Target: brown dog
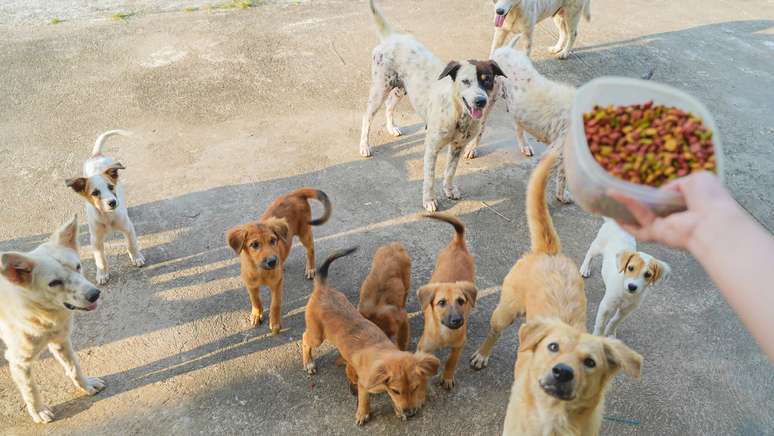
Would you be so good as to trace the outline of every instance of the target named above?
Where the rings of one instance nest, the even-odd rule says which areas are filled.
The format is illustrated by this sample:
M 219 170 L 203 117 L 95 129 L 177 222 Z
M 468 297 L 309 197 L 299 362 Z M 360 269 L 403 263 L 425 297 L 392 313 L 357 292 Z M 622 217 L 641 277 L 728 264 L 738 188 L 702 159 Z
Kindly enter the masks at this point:
M 446 248 L 439 252 L 435 268 L 429 284 L 418 289 L 417 296 L 423 312 L 424 320 L 424 332 L 418 344 L 418 351 L 431 353 L 440 348 L 450 347 L 451 351 L 445 367 L 440 385 L 449 391 L 455 386 L 454 374 L 466 340 L 467 320 L 476 300 L 477 292 L 475 285 L 475 264 L 473 256 L 469 253 L 465 244 L 463 223 L 455 217 L 444 214 L 436 213 L 423 216 L 452 224 L 455 230 L 455 236 Z
M 338 258 L 351 254 L 356 248 L 335 252 L 318 269 L 315 286 L 305 310 L 306 329 L 302 339 L 303 365 L 310 375 L 316 373 L 316 367 L 312 357 L 312 350 L 326 340 L 336 347 L 347 364 L 346 373 L 351 383 L 357 385 L 358 402 L 355 422 L 362 426 L 370 417 L 369 393 L 387 392 L 393 403 L 395 413 L 403 420 L 415 414 L 425 401 L 428 380 L 438 369 L 440 362 L 435 356 L 421 352 L 413 353 L 399 350 L 379 327 L 363 317 L 341 292 L 327 286 L 326 281 L 330 264 Z
M 267 286 L 271 289 L 270 326 L 273 333 L 278 333 L 281 328 L 280 316 L 284 273 L 284 263 L 291 249 L 293 237 L 297 236 L 306 249 L 307 259 L 305 273 L 306 279 L 313 279 L 315 270 L 315 259 L 313 238 L 311 226 L 321 225 L 327 221 L 331 213 L 331 205 L 328 197 L 324 192 L 311 188 L 301 188 L 276 199 L 261 216 L 258 221 L 233 227 L 226 234 L 227 243 L 240 258 L 241 268 L 240 276 L 247 289 L 251 302 L 251 324 L 258 327 L 263 321 L 263 308 L 260 297 L 260 286 Z M 320 218 L 312 220 L 310 206 L 308 202 L 309 198 L 315 198 L 324 205 L 324 213 Z
M 388 337 L 395 338 L 398 349 L 406 351 L 410 333 L 407 313 L 405 307 L 410 287 L 411 259 L 402 244 L 396 242 L 388 245 L 381 246 L 375 253 L 370 272 L 361 286 L 358 310 L 366 318 L 381 328 Z

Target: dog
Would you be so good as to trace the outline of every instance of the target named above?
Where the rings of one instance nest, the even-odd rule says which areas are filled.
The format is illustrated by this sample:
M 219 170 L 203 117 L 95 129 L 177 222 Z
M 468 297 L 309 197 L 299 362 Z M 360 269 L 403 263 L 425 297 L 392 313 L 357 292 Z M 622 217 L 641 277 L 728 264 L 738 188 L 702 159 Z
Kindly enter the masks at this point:
M 667 278 L 671 272 L 671 267 L 666 263 L 648 254 L 637 251 L 636 239 L 626 232 L 614 221 L 604 217 L 604 222 L 595 238 L 591 244 L 580 268 L 580 272 L 583 277 L 590 277 L 590 263 L 594 256 L 603 254 L 602 274 L 605 285 L 605 294 L 600 304 L 595 321 L 594 334 L 615 337 L 617 328 L 622 320 L 638 307 L 645 295 L 647 288 Z
M 271 331 L 276 335 L 281 329 L 281 306 L 284 278 L 284 263 L 290 251 L 294 236 L 297 236 L 306 250 L 307 258 L 305 277 L 311 280 L 315 273 L 315 257 L 313 236 L 311 226 L 323 225 L 330 217 L 332 208 L 329 198 L 323 191 L 311 188 L 300 188 L 276 199 L 261 216 L 258 221 L 233 227 L 226 232 L 226 242 L 240 259 L 240 276 L 248 292 L 252 307 L 250 319 L 252 326 L 256 327 L 263 323 L 263 308 L 260 296 L 260 286 L 269 286 L 271 293 L 271 301 L 269 323 Z M 310 206 L 308 200 L 312 198 L 318 200 L 325 207 L 321 218 L 312 219 Z
M 438 206 L 434 193 L 435 171 L 438 152 L 449 145 L 449 155 L 444 175 L 443 185 L 445 196 L 455 201 L 461 197 L 460 189 L 454 184 L 454 176 L 464 147 L 477 136 L 481 127 L 483 113 L 493 95 L 495 77 L 504 75 L 496 62 L 471 60 L 463 62 L 452 61 L 445 65 L 412 36 L 394 32 L 374 5 L 374 1 L 370 0 L 370 7 L 381 41 L 372 52 L 372 80 L 366 112 L 363 117 L 360 144 L 360 154 L 365 157 L 372 156 L 368 138 L 373 117 L 385 101 L 386 128 L 393 136 L 398 136 L 403 132 L 393 122 L 393 110 L 402 97 L 407 94 L 413 107 L 426 123 L 426 134 L 424 148 L 422 202 L 425 209 L 432 213 Z
M 120 231 L 127 240 L 129 257 L 132 264 L 137 267 L 142 267 L 146 261 L 140 249 L 134 226 L 128 214 L 123 187 L 119 182 L 119 170 L 126 169 L 123 165 L 112 158 L 102 154 L 102 148 L 105 140 L 109 137 L 116 135 L 129 136 L 131 133 L 121 130 L 110 130 L 100 135 L 95 142 L 91 156 L 83 165 L 83 177 L 71 178 L 66 180 L 66 185 L 86 200 L 86 216 L 90 234 L 90 242 L 94 251 L 94 258 L 97 269 L 96 274 L 96 282 L 100 285 L 106 284 L 109 279 L 109 274 L 106 255 L 104 249 L 104 240 L 114 231 Z
M 417 348 L 421 352 L 431 353 L 440 348 L 451 348 L 440 383 L 444 389 L 451 390 L 455 385 L 454 374 L 466 340 L 467 321 L 475 304 L 477 293 L 475 285 L 475 261 L 467 249 L 464 236 L 465 229 L 463 223 L 453 216 L 438 213 L 424 215 L 426 217 L 446 222 L 454 226 L 455 234 L 451 242 L 438 254 L 435 268 L 431 277 L 430 283 L 417 290 L 417 298 L 422 309 L 424 320 L 424 329 Z
M 319 347 L 325 339 L 336 347 L 347 365 L 345 371 L 350 383 L 357 387 L 357 401 L 356 425 L 364 425 L 370 418 L 369 394 L 387 392 L 393 403 L 395 413 L 402 421 L 412 416 L 421 408 L 425 401 L 428 380 L 438 369 L 440 362 L 435 356 L 420 352 L 413 353 L 399 350 L 378 326 L 363 317 L 341 292 L 327 285 L 328 268 L 333 261 L 354 252 L 354 248 L 333 253 L 318 269 L 315 285 L 305 311 L 306 329 L 302 338 L 303 365 L 309 375 L 316 374 L 316 366 L 312 356 L 312 349 Z
M 525 36 L 527 57 L 531 54 L 532 44 L 532 34 L 537 23 L 552 16 L 559 33 L 559 38 L 556 44 L 550 49 L 551 53 L 555 54 L 561 59 L 566 59 L 570 54 L 576 38 L 581 15 L 590 22 L 590 0 L 494 0 L 495 6 L 495 29 L 490 53 L 490 57 L 497 48 L 501 47 L 508 38 L 510 34 L 523 32 Z
M 360 289 L 358 311 L 366 318 L 378 326 L 390 339 L 394 338 L 399 349 L 403 351 L 407 350 L 410 332 L 408 317 L 405 307 L 410 288 L 411 260 L 405 248 L 401 243 L 396 242 L 380 247 L 375 253 L 370 270 Z
M 50 239 L 30 252 L 4 252 L 0 254 L 0 336 L 6 347 L 5 355 L 12 378 L 19 390 L 28 412 L 35 423 L 47 423 L 54 420 L 54 414 L 42 401 L 31 376 L 32 364 L 45 346 L 64 368 L 66 374 L 78 388 L 89 395 L 93 395 L 104 389 L 105 383 L 100 378 L 83 376 L 78 358 L 71 345 L 72 313 L 76 310 L 91 311 L 95 309 L 101 292 L 82 275 L 77 239 L 78 235 L 77 217 L 73 217 L 71 221 L 63 225 L 51 235 Z

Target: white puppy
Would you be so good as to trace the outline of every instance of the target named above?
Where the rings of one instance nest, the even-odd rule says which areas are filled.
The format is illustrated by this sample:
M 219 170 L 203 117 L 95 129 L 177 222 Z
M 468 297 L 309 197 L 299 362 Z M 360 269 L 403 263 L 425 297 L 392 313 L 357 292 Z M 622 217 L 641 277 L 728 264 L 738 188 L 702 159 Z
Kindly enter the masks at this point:
M 128 132 L 117 130 L 112 130 L 104 133 L 98 137 L 93 148 L 92 157 L 85 162 L 83 168 L 84 177 L 73 178 L 66 180 L 66 184 L 87 201 L 86 212 L 90 235 L 90 241 L 93 247 L 95 262 L 97 269 L 96 278 L 97 284 L 106 284 L 109 278 L 107 260 L 104 250 L 104 240 L 114 230 L 122 233 L 127 240 L 129 256 L 133 265 L 140 267 L 145 264 L 145 259 L 140 250 L 134 227 L 129 218 L 124 195 L 123 186 L 119 184 L 119 170 L 126 169 L 123 165 L 112 158 L 103 155 L 101 149 L 106 138 L 113 135 L 129 136 Z
M 5 357 L 9 364 L 10 373 L 22 396 L 28 412 L 36 423 L 53 421 L 54 416 L 50 409 L 43 403 L 31 378 L 31 365 L 44 347 L 48 346 L 49 351 L 64 368 L 66 374 L 78 388 L 90 395 L 96 394 L 106 386 L 99 378 L 86 377 L 82 374 L 77 356 L 72 348 L 70 337 L 72 326 L 72 310 L 92 311 L 96 308 L 100 291 L 82 275 L 77 243 L 78 224 L 75 216 L 69 223 L 63 225 L 51 236 L 50 240 L 28 253 L 10 252 L 0 252 L 0 337 L 6 346 Z
M 647 288 L 660 280 L 666 279 L 672 270 L 668 264 L 642 252 L 637 251 L 635 238 L 626 232 L 613 220 L 605 217 L 604 222 L 589 249 L 580 268 L 580 272 L 583 277 L 590 277 L 590 261 L 595 255 L 603 254 L 602 275 L 605 285 L 605 293 L 598 310 L 593 334 L 615 337 L 617 328 L 622 320 L 638 307 L 645 294 Z

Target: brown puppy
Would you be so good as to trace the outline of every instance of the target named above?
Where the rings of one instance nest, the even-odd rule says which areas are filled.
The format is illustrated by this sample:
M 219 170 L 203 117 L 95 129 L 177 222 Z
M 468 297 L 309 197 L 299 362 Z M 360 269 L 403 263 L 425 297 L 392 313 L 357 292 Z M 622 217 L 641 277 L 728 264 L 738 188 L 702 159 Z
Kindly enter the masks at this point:
M 251 324 L 258 327 L 263 321 L 263 308 L 260 297 L 260 286 L 267 286 L 271 289 L 270 326 L 273 333 L 278 333 L 281 328 L 280 316 L 283 285 L 284 263 L 290 251 L 294 235 L 297 236 L 307 251 L 306 279 L 314 278 L 315 264 L 314 246 L 311 226 L 320 225 L 327 221 L 331 213 L 331 205 L 328 197 L 324 192 L 311 188 L 301 188 L 276 199 L 256 222 L 241 225 L 231 228 L 225 236 L 228 244 L 240 258 L 241 270 L 240 276 L 247 289 L 251 302 Z M 307 200 L 314 197 L 324 205 L 324 213 L 320 218 L 312 220 L 311 209 Z
M 374 323 L 390 338 L 395 338 L 398 348 L 405 351 L 409 340 L 409 324 L 405 306 L 410 286 L 411 260 L 403 245 L 398 242 L 382 246 L 375 253 L 370 272 L 361 286 L 358 310 L 366 318 Z
M 351 383 L 357 386 L 358 405 L 356 415 L 356 423 L 362 426 L 370 417 L 369 393 L 387 392 L 392 400 L 396 415 L 403 420 L 415 414 L 425 401 L 428 380 L 438 369 L 440 362 L 435 356 L 421 352 L 413 353 L 399 350 L 378 326 L 363 317 L 341 292 L 327 286 L 326 281 L 330 264 L 338 258 L 351 254 L 356 248 L 335 252 L 319 267 L 314 289 L 305 310 L 306 329 L 302 339 L 303 365 L 310 375 L 316 373 L 316 367 L 312 357 L 312 350 L 326 340 L 335 346 L 347 364 L 346 373 Z
M 455 228 L 455 236 L 447 247 L 439 252 L 435 268 L 429 284 L 424 286 L 417 291 L 418 300 L 422 308 L 424 319 L 424 332 L 418 344 L 418 351 L 430 353 L 440 348 L 450 347 L 451 351 L 440 383 L 447 391 L 455 386 L 454 376 L 457 364 L 466 340 L 467 320 L 476 300 L 477 292 L 475 285 L 475 264 L 473 256 L 469 253 L 465 244 L 463 223 L 455 217 L 444 214 L 436 213 L 423 216 L 447 222 Z

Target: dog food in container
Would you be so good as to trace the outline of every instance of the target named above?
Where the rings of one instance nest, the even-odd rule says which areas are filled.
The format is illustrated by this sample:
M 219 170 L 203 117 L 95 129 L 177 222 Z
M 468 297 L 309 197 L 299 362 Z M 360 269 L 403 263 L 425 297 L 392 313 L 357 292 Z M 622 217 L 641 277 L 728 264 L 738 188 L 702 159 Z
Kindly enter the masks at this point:
M 701 132 L 706 138 L 707 134 L 712 138 L 700 141 L 710 150 L 712 162 L 705 167 L 715 172 L 723 179 L 723 160 L 722 147 L 716 125 L 710 113 L 702 103 L 680 90 L 650 81 L 619 77 L 603 77 L 591 81 L 578 89 L 570 114 L 570 128 L 564 144 L 564 164 L 568 183 L 574 199 L 584 209 L 594 214 L 610 217 L 628 223 L 636 223 L 626 207 L 607 195 L 611 189 L 645 203 L 657 216 L 664 216 L 686 209 L 683 198 L 677 193 L 664 191 L 647 184 L 635 184 L 610 174 L 597 162 L 589 147 L 584 126 L 584 114 L 592 114 L 601 107 L 617 107 L 634 105 L 661 106 L 678 109 L 687 116 L 698 118 Z M 663 144 L 664 138 L 657 136 L 649 138 Z M 673 139 L 669 135 L 667 143 Z

